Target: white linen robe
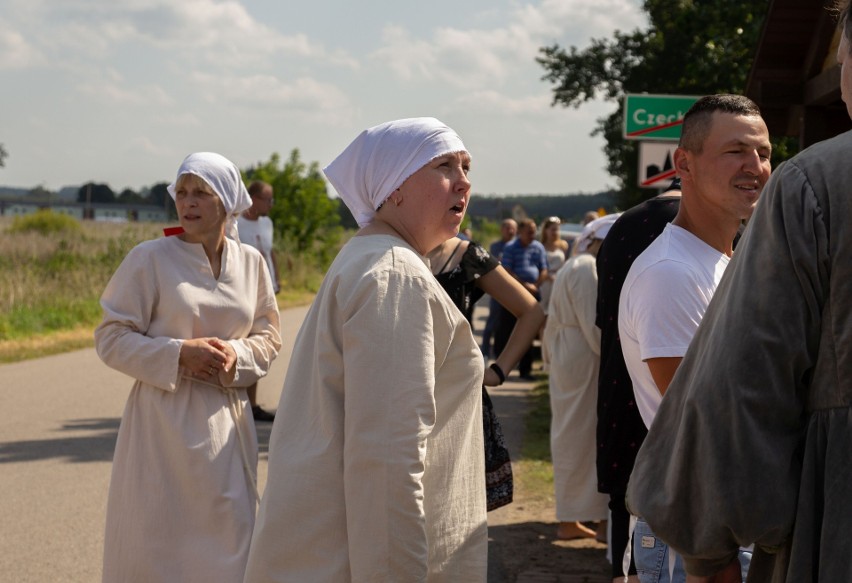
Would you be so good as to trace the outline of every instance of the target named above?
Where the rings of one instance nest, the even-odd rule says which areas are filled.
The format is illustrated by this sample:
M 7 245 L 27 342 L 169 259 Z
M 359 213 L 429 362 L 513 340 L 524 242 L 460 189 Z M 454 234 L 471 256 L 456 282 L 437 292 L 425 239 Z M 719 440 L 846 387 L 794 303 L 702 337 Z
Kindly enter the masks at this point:
M 595 259 L 591 254 L 581 254 L 568 261 L 560 270 L 554 283 L 544 335 L 544 343 L 549 349 L 551 359 L 549 389 L 552 415 L 551 428 L 551 450 L 553 465 L 557 520 L 564 522 L 603 520 L 607 518 L 608 496 L 597 491 L 596 454 L 597 390 L 600 351 L 600 331 L 595 325 L 597 290 L 597 279 Z
M 213 336 L 228 340 L 238 354 L 233 387 L 246 387 L 266 374 L 280 347 L 279 315 L 267 269 L 258 251 L 226 238 L 219 279 L 215 279 L 202 246 L 170 237 L 141 243 L 130 252 L 111 279 L 101 299 L 105 318 L 95 333 L 97 352 L 106 364 L 136 379 L 126 405 L 117 438 L 107 508 L 103 580 L 107 582 L 233 582 L 242 580 L 256 508 L 255 494 L 246 472 L 257 473 L 257 438 L 251 414 L 241 414 L 237 426 L 229 410 L 229 396 L 220 387 L 191 380 L 178 364 L 182 339 Z M 232 389 L 242 412 L 248 403 L 245 391 Z
M 343 248 L 330 269 L 297 337 L 270 440 L 268 480 L 255 528 L 245 582 L 372 582 L 382 581 L 475 583 L 486 579 L 487 537 L 481 392 L 484 364 L 468 323 L 437 282 L 422 257 L 400 239 L 384 235 L 356 236 Z

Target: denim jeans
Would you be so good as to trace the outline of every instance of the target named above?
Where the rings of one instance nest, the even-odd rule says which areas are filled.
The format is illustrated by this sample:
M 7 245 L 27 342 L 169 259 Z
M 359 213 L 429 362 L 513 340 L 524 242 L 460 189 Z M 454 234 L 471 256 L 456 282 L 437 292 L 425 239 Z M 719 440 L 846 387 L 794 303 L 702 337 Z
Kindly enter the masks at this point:
M 673 575 L 670 579 L 669 568 L 669 548 L 664 542 L 655 536 L 648 525 L 643 519 L 639 518 L 633 535 L 633 546 L 634 560 L 638 576 L 641 583 L 685 583 L 686 575 L 681 557 L 677 556 L 675 562 Z
M 669 575 L 669 548 L 665 543 L 654 535 L 649 526 L 643 519 L 638 518 L 633 537 L 633 557 L 640 583 L 685 583 L 686 576 L 681 556 L 676 556 L 672 579 Z M 752 548 L 741 548 L 739 552 L 739 559 L 741 567 L 742 581 L 746 581 L 748 571 L 752 556 Z

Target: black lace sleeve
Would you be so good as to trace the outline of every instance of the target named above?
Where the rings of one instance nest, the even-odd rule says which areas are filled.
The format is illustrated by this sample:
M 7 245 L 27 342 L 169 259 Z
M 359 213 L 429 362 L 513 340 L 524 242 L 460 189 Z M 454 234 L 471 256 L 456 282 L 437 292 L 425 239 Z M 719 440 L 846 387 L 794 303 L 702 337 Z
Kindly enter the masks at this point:
M 460 263 L 461 268 L 465 273 L 465 279 L 472 281 L 488 273 L 497 267 L 500 263 L 483 247 L 475 242 L 471 241 Z
M 482 276 L 487 274 L 494 270 L 499 265 L 499 261 L 490 254 L 486 249 L 475 242 L 471 241 L 461 263 L 463 269 L 474 285 L 470 293 L 469 308 L 472 317 L 473 306 L 485 293 L 480 287 L 475 285 L 475 280 Z

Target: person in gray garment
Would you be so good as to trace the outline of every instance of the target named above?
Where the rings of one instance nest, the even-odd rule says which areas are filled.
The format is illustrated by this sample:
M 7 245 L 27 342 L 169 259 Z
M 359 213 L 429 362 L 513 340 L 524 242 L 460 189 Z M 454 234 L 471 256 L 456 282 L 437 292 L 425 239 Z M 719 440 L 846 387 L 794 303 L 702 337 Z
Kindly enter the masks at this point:
M 852 526 L 852 299 L 852 197 L 848 194 L 852 178 L 852 131 L 809 147 L 774 171 L 736 253 L 673 380 L 637 458 L 628 489 L 628 506 L 633 512 L 646 517 L 653 531 L 681 554 L 691 581 L 706 583 L 738 581 L 737 549 L 742 545 L 755 544 L 748 582 L 784 582 L 852 581 L 852 559 L 846 538 Z M 838 51 L 843 99 L 852 117 L 852 24 L 849 20 L 849 0 L 842 0 L 840 10 L 842 37 Z

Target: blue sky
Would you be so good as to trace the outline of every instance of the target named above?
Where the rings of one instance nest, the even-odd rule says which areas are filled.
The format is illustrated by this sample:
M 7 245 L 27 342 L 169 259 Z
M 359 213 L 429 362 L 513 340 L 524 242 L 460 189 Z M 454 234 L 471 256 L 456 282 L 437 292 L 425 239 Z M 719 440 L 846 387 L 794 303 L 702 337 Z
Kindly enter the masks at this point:
M 22 187 L 42 186 L 53 190 L 90 181 L 107 182 L 116 192 L 170 180 L 186 153 L 203 150 L 220 152 L 242 167 L 299 148 L 304 160 L 327 164 L 364 128 L 392 119 L 425 115 L 437 117 L 458 131 L 473 156 L 472 191 L 483 194 L 594 192 L 616 185 L 605 171 L 601 137 L 590 138 L 595 119 L 613 111 L 614 105 L 596 101 L 578 109 L 552 108 L 550 85 L 540 80 L 544 70 L 534 61 L 540 47 L 553 43 L 584 48 L 591 39 L 646 25 L 639 0 L 541 0 L 537 1 L 433 0 L 429 2 L 325 0 L 0 0 L 0 140 L 10 155 L 0 173 L 0 185 Z

